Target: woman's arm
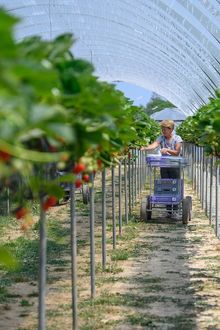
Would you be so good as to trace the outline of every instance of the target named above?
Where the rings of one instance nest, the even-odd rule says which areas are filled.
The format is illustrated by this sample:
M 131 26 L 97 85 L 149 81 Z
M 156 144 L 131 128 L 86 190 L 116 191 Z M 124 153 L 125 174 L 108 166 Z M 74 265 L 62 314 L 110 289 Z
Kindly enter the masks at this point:
M 164 154 L 173 156 L 177 156 L 179 155 L 181 151 L 182 143 L 176 143 L 176 148 L 177 149 L 173 150 L 166 148 L 162 148 L 161 150 L 161 154 Z
M 159 141 L 155 141 L 146 147 L 141 147 L 140 151 L 141 150 L 145 150 L 148 151 L 156 149 L 160 144 L 160 142 Z

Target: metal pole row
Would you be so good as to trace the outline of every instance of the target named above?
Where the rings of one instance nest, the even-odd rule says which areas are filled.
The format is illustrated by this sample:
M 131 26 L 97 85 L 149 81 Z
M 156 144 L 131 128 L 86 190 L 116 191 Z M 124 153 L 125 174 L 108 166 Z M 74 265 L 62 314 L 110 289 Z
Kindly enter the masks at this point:
M 220 195 L 219 190 L 220 182 L 219 178 L 220 166 L 220 158 L 212 156 L 206 156 L 204 148 L 191 144 L 184 144 L 184 156 L 192 160 L 189 167 L 188 172 L 189 179 L 191 179 L 193 188 L 196 192 L 200 200 L 202 208 L 205 212 L 209 219 L 209 224 L 214 226 L 215 233 L 217 237 L 220 237 L 220 222 L 219 213 Z
M 118 178 L 116 178 L 115 167 L 111 166 L 111 188 L 112 210 L 112 237 L 113 249 L 116 249 L 116 210 L 118 206 L 118 221 L 119 235 L 122 236 L 123 218 L 125 224 L 127 224 L 133 208 L 145 184 L 147 175 L 147 171 L 145 163 L 145 159 L 146 153 L 138 150 L 132 150 L 131 157 L 126 158 L 118 163 Z M 76 193 L 74 184 L 72 183 L 70 193 L 70 216 L 71 238 L 71 273 L 72 295 L 72 329 L 76 330 L 78 326 L 77 303 L 77 226 L 76 203 Z M 43 201 L 41 197 L 40 231 L 40 266 L 39 283 L 39 330 L 46 330 L 46 311 L 45 307 L 46 285 L 46 244 L 47 240 L 46 235 L 46 215 L 42 207 Z M 89 200 L 90 248 L 90 277 L 91 299 L 95 298 L 96 293 L 95 282 L 95 221 L 95 203 L 94 198 L 95 194 L 94 181 L 94 174 L 90 174 Z M 106 267 L 106 221 L 106 198 L 107 194 L 106 179 L 106 169 L 103 169 L 101 182 L 102 188 L 102 246 L 102 267 L 104 271 Z M 118 200 L 116 197 L 116 189 L 118 193 Z M 124 199 L 124 208 L 122 202 Z M 122 214 L 124 211 L 124 219 Z M 124 171 L 122 169 L 124 165 Z
M 200 199 L 201 204 L 209 218 L 210 225 L 214 225 L 215 235 L 219 238 L 220 232 L 219 205 L 220 197 L 219 193 L 220 179 L 220 158 L 214 157 L 206 156 L 203 148 L 192 145 L 185 145 L 184 150 L 185 156 L 192 160 L 188 173 L 192 181 L 193 188 L 195 189 Z M 122 215 L 122 196 L 124 192 L 124 206 L 125 224 L 127 224 L 133 208 L 148 176 L 147 169 L 145 165 L 145 159 L 146 153 L 132 150 L 131 157 L 123 161 L 124 171 L 122 171 L 122 162 L 119 163 L 117 184 L 118 188 L 118 200 L 116 200 L 115 166 L 111 168 L 112 223 L 112 229 L 113 249 L 116 249 L 116 204 L 118 204 L 118 217 L 119 235 L 122 235 L 123 218 Z M 41 330 L 46 330 L 46 313 L 45 306 L 46 284 L 46 262 L 47 258 L 46 251 L 47 240 L 46 235 L 46 215 L 42 207 L 43 200 L 41 196 L 40 200 L 41 204 L 40 223 L 40 254 L 39 277 L 39 323 L 38 328 Z M 71 237 L 71 265 L 72 299 L 72 328 L 76 330 L 78 325 L 77 308 L 77 246 L 76 231 L 77 233 L 75 190 L 74 185 L 72 185 L 70 195 L 70 215 Z M 90 222 L 90 261 L 91 299 L 95 298 L 95 210 L 94 197 L 95 193 L 94 186 L 94 176 L 92 173 L 90 177 L 91 184 L 89 189 L 90 195 L 90 210 L 89 214 Z M 106 266 L 106 170 L 104 169 L 102 173 L 102 266 L 104 270 Z M 124 173 L 124 180 L 121 179 Z

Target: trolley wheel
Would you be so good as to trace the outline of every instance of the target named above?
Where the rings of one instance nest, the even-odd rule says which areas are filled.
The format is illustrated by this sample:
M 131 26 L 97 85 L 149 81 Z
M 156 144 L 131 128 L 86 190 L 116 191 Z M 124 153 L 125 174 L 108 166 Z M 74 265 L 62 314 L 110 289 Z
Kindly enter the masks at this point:
M 186 196 L 185 199 L 189 200 L 190 207 L 189 218 L 189 222 L 192 218 L 192 197 L 190 196 Z
M 184 198 L 182 202 L 182 222 L 183 224 L 187 224 L 190 218 L 190 200 L 185 198 Z
M 87 184 L 83 184 L 82 187 L 82 194 L 83 202 L 84 204 L 88 204 L 90 200 L 90 193 L 89 188 Z
M 145 221 L 150 220 L 151 220 L 151 213 L 152 215 L 150 200 L 150 196 L 146 196 L 148 197 L 143 198 L 141 202 L 140 215 L 140 219 Z
M 147 216 L 147 220 L 151 220 L 152 214 L 152 207 L 150 201 L 150 196 L 147 196 L 147 211 L 146 212 Z
M 140 219 L 146 221 L 147 219 L 146 208 L 147 210 L 147 199 L 146 197 L 141 200 L 140 213 Z

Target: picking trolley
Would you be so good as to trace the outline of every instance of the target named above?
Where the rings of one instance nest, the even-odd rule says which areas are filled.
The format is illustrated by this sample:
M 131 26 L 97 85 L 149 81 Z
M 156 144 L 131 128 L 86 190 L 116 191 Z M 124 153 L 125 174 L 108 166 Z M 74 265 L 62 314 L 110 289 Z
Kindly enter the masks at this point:
M 169 156 L 163 156 L 153 154 L 155 155 L 149 155 L 146 157 L 146 161 L 149 168 L 150 194 L 143 199 L 141 203 L 140 216 L 142 220 L 146 221 L 151 220 L 152 214 L 153 209 L 165 209 L 171 217 L 175 214 L 178 218 L 182 219 L 182 224 L 187 224 L 190 219 L 191 221 L 192 211 L 192 200 L 191 196 L 184 197 L 184 167 L 188 165 L 187 159 L 183 157 Z M 170 168 L 175 169 L 179 168 L 180 178 L 176 179 L 172 178 L 161 178 L 161 168 Z

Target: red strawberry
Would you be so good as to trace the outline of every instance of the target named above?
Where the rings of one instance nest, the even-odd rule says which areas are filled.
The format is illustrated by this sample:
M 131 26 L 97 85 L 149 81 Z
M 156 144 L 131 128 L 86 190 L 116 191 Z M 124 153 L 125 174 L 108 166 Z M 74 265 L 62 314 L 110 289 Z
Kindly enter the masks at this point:
M 57 147 L 52 145 L 51 144 L 48 148 L 49 151 L 53 153 L 53 152 L 57 152 Z
M 100 169 L 102 166 L 102 161 L 103 160 L 99 159 L 97 161 L 98 168 Z
M 46 211 L 52 206 L 56 205 L 57 201 L 57 198 L 54 196 L 49 196 L 45 201 L 42 206 L 43 210 Z
M 0 160 L 4 162 L 8 161 L 11 157 L 11 156 L 8 152 L 1 150 L 0 151 Z
M 28 211 L 27 208 L 23 207 L 20 207 L 16 210 L 15 215 L 17 220 L 18 218 L 18 220 L 24 218 Z
M 90 180 L 90 178 L 88 174 L 85 174 L 82 176 L 82 180 L 85 182 L 89 182 Z
M 76 188 L 80 188 L 82 184 L 82 183 L 81 179 L 76 179 L 75 182 L 75 186 Z
M 73 170 L 72 170 L 74 174 L 78 174 L 84 171 L 85 171 L 86 167 L 83 163 L 76 163 L 74 167 L 73 166 Z

